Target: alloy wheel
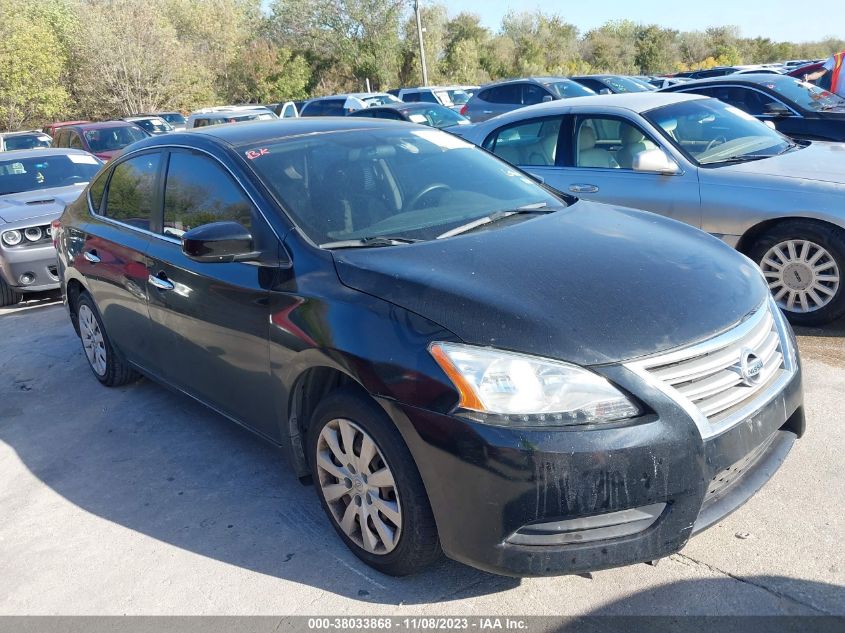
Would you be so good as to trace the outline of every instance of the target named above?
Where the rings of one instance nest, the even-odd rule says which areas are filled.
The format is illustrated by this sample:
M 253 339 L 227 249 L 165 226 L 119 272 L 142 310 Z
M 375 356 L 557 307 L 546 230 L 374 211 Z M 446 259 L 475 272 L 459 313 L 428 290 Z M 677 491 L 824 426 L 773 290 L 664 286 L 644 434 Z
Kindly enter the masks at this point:
M 317 468 L 322 494 L 336 522 L 348 537 L 367 552 L 382 555 L 390 553 L 398 544 L 401 536 L 402 512 L 394 476 L 381 451 L 370 435 L 359 426 L 347 419 L 333 419 L 324 426 L 317 441 Z
M 80 305 L 78 312 L 78 316 L 80 332 L 84 349 L 89 363 L 94 371 L 99 376 L 105 376 L 107 369 L 105 339 L 96 318 L 90 308 L 85 305 Z
M 834 298 L 839 290 L 840 280 L 839 268 L 835 259 L 825 248 L 811 241 L 798 239 L 793 239 L 778 243 L 768 250 L 761 260 L 760 265 L 775 300 L 781 308 L 789 312 L 802 313 L 814 312 L 828 305 Z

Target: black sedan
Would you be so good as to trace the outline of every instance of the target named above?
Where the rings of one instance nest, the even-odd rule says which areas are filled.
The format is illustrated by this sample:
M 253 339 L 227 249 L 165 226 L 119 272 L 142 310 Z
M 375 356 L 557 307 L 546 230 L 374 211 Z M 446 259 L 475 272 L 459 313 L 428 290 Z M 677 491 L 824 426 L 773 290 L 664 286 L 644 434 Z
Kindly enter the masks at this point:
M 845 141 L 845 99 L 816 86 L 790 76 L 766 74 L 744 74 L 694 81 L 664 88 L 665 92 L 688 92 L 716 98 L 750 114 L 763 121 L 769 121 L 782 133 L 799 140 Z
M 452 109 L 439 104 L 418 102 L 420 103 L 407 103 L 384 106 L 376 106 L 354 111 L 346 116 L 405 121 L 426 125 L 440 129 L 443 129 L 459 125 L 467 125 L 471 123 L 468 119 Z
M 110 387 L 131 383 L 143 374 L 182 391 L 283 448 L 297 476 L 310 477 L 337 535 L 364 562 L 386 573 L 407 575 L 445 554 L 485 570 L 512 575 L 543 575 L 604 568 L 665 557 L 748 499 L 776 470 L 804 428 L 800 367 L 793 335 L 756 266 L 724 243 L 694 228 L 651 214 L 560 196 L 505 162 L 449 133 L 407 123 L 343 118 L 304 118 L 223 126 L 153 137 L 132 145 L 105 167 L 55 227 L 61 281 L 68 311 L 95 379 Z

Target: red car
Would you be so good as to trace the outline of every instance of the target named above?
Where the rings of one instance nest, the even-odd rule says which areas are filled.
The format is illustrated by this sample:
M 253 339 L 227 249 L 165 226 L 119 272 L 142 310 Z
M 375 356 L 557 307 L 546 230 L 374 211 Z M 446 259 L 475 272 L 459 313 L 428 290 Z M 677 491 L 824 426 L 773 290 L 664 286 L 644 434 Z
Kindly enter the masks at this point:
M 50 135 L 51 137 L 55 137 L 57 130 L 62 127 L 71 125 L 75 125 L 82 124 L 90 122 L 86 120 L 79 120 L 77 121 L 55 122 L 44 127 L 42 130 L 44 133 Z
M 123 121 L 107 121 L 101 122 L 66 125 L 59 128 L 54 138 L 53 147 L 65 147 L 82 149 L 91 153 L 106 162 L 122 151 L 125 147 L 150 135 L 140 127 L 134 123 Z
M 823 70 L 823 62 L 816 62 L 799 67 L 787 73 L 790 76 L 798 78 L 802 78 L 806 75 Z M 825 90 L 830 90 L 831 78 L 830 73 L 827 73 L 814 83 Z

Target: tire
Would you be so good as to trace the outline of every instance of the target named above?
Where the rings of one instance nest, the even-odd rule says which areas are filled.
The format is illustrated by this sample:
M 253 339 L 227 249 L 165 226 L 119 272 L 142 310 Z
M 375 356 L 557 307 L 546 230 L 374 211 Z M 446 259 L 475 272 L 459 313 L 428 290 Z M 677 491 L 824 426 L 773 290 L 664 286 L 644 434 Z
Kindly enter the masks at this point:
M 817 326 L 828 323 L 845 314 L 845 287 L 841 278 L 845 271 L 845 231 L 837 227 L 799 220 L 783 222 L 763 235 L 751 248 L 749 255 L 762 269 L 777 302 L 791 322 L 796 325 Z
M 78 298 L 75 312 L 77 321 L 77 327 L 83 347 L 83 351 L 90 367 L 97 379 L 103 384 L 110 387 L 122 386 L 138 380 L 140 376 L 114 348 L 107 334 L 100 315 L 93 300 L 89 294 L 83 292 Z
M 342 388 L 327 396 L 314 411 L 308 431 L 308 448 L 313 480 L 323 508 L 340 537 L 358 558 L 380 572 L 394 576 L 402 576 L 419 571 L 439 559 L 441 554 L 436 526 L 425 489 L 412 457 L 400 434 L 387 416 L 374 401 L 354 390 Z M 344 465 L 338 457 L 347 456 L 344 439 L 351 439 L 352 458 Z M 367 438 L 374 443 L 368 450 L 371 459 L 364 465 L 362 456 Z M 362 516 L 367 526 L 368 538 L 361 528 Z M 332 437 L 339 452 L 335 452 L 328 443 Z M 376 475 L 383 486 L 373 486 Z M 343 529 L 344 517 L 351 518 Z M 381 523 L 381 530 L 376 527 L 376 520 Z
M 21 294 L 17 293 L 4 279 L 0 278 L 0 307 L 15 305 L 19 303 L 22 298 Z

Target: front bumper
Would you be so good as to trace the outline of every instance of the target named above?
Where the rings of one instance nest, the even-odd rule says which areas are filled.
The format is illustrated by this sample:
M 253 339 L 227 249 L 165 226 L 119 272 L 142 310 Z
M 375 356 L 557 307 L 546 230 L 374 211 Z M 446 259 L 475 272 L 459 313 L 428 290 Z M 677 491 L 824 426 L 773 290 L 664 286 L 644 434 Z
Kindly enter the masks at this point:
M 800 366 L 796 368 L 786 386 L 750 416 L 719 435 L 704 439 L 690 416 L 673 400 L 633 375 L 614 381 L 643 397 L 655 413 L 634 422 L 612 428 L 545 430 L 508 429 L 479 424 L 456 416 L 443 415 L 389 401 L 381 401 L 406 440 L 426 486 L 444 551 L 452 558 L 484 570 L 505 575 L 526 576 L 582 572 L 659 559 L 681 549 L 693 533 L 708 527 L 741 505 L 770 478 L 805 427 Z M 517 545 L 506 540 L 526 524 L 573 519 L 658 504 L 667 504 L 659 518 L 646 529 L 633 535 L 590 542 L 561 545 Z M 743 460 L 766 443 L 753 460 Z
M 56 289 L 60 286 L 57 267 L 56 249 L 51 244 L 40 246 L 33 246 L 10 248 L 0 247 L 0 274 L 7 284 L 13 287 L 19 293 L 37 292 Z M 24 285 L 20 282 L 21 275 L 31 274 L 34 278 L 32 283 Z

